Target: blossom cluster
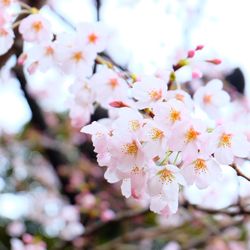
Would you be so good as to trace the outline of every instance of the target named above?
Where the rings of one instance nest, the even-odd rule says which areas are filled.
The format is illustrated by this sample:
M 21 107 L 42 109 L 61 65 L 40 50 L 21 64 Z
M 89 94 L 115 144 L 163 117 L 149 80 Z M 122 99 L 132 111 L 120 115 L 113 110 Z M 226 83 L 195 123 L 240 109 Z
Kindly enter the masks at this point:
M 80 131 L 91 135 L 99 165 L 108 167 L 104 176 L 109 183 L 121 182 L 122 194 L 127 198 L 131 197 L 141 200 L 148 200 L 152 211 L 165 215 L 170 215 L 177 212 L 180 186 L 195 185 L 200 189 L 208 187 L 211 183 L 220 181 L 222 174 L 221 168 L 225 165 L 233 164 L 236 157 L 247 157 L 249 153 L 249 143 L 245 135 L 239 131 L 235 125 L 219 119 L 223 108 L 229 104 L 231 98 L 223 89 L 223 84 L 220 80 L 216 79 L 197 89 L 193 96 L 180 88 L 180 84 L 176 80 L 176 71 L 188 65 L 190 61 L 204 46 L 199 46 L 194 50 L 189 51 L 186 59 L 180 60 L 168 74 L 168 81 L 162 77 L 156 75 L 136 77 L 127 72 L 121 72 L 97 54 L 107 49 L 109 35 L 106 28 L 99 23 L 89 24 L 79 24 L 73 32 L 60 34 L 55 36 L 47 19 L 31 8 L 31 14 L 20 21 L 19 31 L 24 41 L 32 44 L 18 59 L 18 64 L 24 64 L 30 74 L 34 73 L 38 70 L 43 72 L 53 68 L 73 77 L 74 82 L 69 89 L 73 97 L 69 100 L 70 116 L 74 125 L 81 127 L 89 123 L 91 114 L 98 105 L 108 110 L 109 117 L 86 126 Z M 9 35 L 1 39 L 0 50 L 3 54 L 9 49 L 7 45 L 13 37 L 12 30 L 7 28 L 8 24 L 4 22 L 2 29 L 6 29 Z M 96 61 L 102 65 L 93 75 L 93 68 Z M 190 78 L 199 78 L 202 74 L 193 71 Z M 219 64 L 219 60 L 206 60 L 214 64 Z M 198 113 L 206 114 L 209 119 Z M 176 89 L 171 88 L 174 82 Z
M 178 195 L 180 186 L 195 185 L 201 189 L 208 187 L 212 183 L 220 181 L 222 176 L 221 166 L 233 164 L 235 157 L 247 157 L 249 153 L 249 143 L 245 135 L 239 131 L 231 123 L 210 123 L 196 115 L 197 108 L 201 108 L 205 111 L 214 115 L 219 112 L 222 107 L 229 104 L 229 95 L 222 88 L 222 82 L 217 79 L 211 81 L 205 86 L 198 89 L 192 98 L 188 93 L 181 90 L 168 90 L 164 81 L 151 76 L 147 76 L 134 83 L 130 89 L 132 100 L 134 100 L 133 106 L 120 108 L 116 117 L 103 120 L 84 127 L 81 131 L 91 134 L 99 165 L 108 167 L 105 173 L 105 178 L 111 183 L 122 181 L 121 189 L 123 194 L 127 198 L 131 196 L 136 199 L 149 199 L 151 210 L 157 213 L 168 215 L 176 213 L 178 205 Z

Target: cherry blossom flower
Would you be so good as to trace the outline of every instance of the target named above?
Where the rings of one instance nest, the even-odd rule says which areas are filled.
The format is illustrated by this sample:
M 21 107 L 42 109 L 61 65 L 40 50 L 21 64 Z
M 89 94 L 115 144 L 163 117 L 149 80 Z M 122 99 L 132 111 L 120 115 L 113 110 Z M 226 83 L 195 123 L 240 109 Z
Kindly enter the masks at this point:
M 170 135 L 171 132 L 167 130 L 158 123 L 152 120 L 145 120 L 145 123 L 143 127 L 143 131 L 144 131 L 142 140 L 146 142 L 144 148 L 147 153 L 153 158 L 158 156 L 160 158 L 165 155 L 166 151 L 168 148 L 168 142 Z
M 88 45 L 93 48 L 96 52 L 100 52 L 105 50 L 107 46 L 108 42 L 108 35 L 107 28 L 101 23 L 82 23 L 77 25 L 77 31 L 76 29 L 77 35 L 77 39 L 87 45 Z
M 181 170 L 182 173 L 188 185 L 190 185 L 194 184 L 199 188 L 204 188 L 208 187 L 211 183 L 218 181 L 220 181 L 222 177 L 222 173 L 219 164 L 211 157 L 205 154 L 200 154 L 190 163 L 185 163 Z
M 60 67 L 64 73 L 75 75 L 78 77 L 80 77 L 84 78 L 91 75 L 92 73 L 92 69 L 94 64 L 94 60 L 96 56 L 96 52 L 88 46 L 85 45 L 74 39 L 70 40 L 70 38 L 63 44 L 57 41 L 56 52 L 56 59 L 59 63 Z M 70 44 L 67 43 L 69 42 Z
M 103 67 L 100 71 L 93 75 L 91 79 L 91 86 L 94 91 L 96 94 L 96 99 L 98 103 L 105 108 L 110 108 L 110 103 L 114 101 L 126 101 L 128 97 L 128 86 L 125 80 L 118 75 L 117 73 L 112 70 L 105 67 Z
M 14 33 L 12 29 L 8 28 L 6 28 L 0 27 L 0 55 L 2 55 L 6 53 L 12 46 L 14 41 Z
M 193 107 L 194 106 L 193 101 L 190 95 L 186 92 L 180 89 L 178 90 L 169 90 L 166 95 L 166 100 L 176 99 L 177 100 L 182 102 L 188 109 L 192 111 Z
M 69 115 L 72 121 L 73 126 L 80 127 L 81 127 L 89 123 L 91 114 L 93 114 L 94 110 L 94 105 L 93 105 L 95 98 L 95 96 L 91 88 L 87 79 L 82 80 L 78 79 L 73 84 L 70 88 L 71 96 L 68 101 L 68 105 L 70 109 Z
M 51 30 L 51 26 L 48 20 L 44 18 L 41 14 L 32 14 L 22 20 L 19 27 L 19 31 L 22 35 L 24 40 L 28 42 L 38 42 L 38 43 L 51 41 L 53 37 L 53 34 Z
M 206 133 L 206 128 L 205 124 L 201 121 L 197 119 L 193 119 L 185 122 L 179 123 L 175 128 L 169 140 L 169 145 L 171 150 L 176 151 L 182 151 L 182 160 L 187 161 L 196 157 L 198 153 L 198 150 L 203 150 L 205 146 L 204 147 L 207 137 L 205 133 Z
M 116 132 L 120 133 L 120 128 L 122 127 L 124 132 L 127 133 L 131 133 L 141 138 L 143 136 L 144 130 L 143 126 L 144 126 L 145 121 L 142 115 L 138 111 L 131 108 L 121 108 L 119 110 L 117 119 L 115 120 L 112 126 L 113 130 L 113 134 L 118 133 Z
M 180 169 L 173 165 L 163 166 L 159 167 L 155 166 L 154 171 L 155 172 L 151 177 L 148 184 L 150 199 L 150 209 L 155 212 L 167 216 L 176 213 L 178 206 L 178 202 L 179 184 L 185 185 L 185 181 L 183 177 L 180 173 Z
M 97 159 L 98 163 L 100 166 L 104 166 L 108 164 L 110 160 L 111 156 L 111 155 L 108 149 L 107 145 L 109 145 L 111 135 L 109 129 L 107 128 L 99 122 L 94 122 L 82 128 L 81 131 L 82 132 L 92 135 L 92 141 L 95 149 L 94 149 L 97 154 Z
M 167 91 L 167 86 L 165 82 L 159 78 L 158 78 L 151 76 L 145 76 L 140 79 L 140 81 L 135 82 L 132 87 L 132 95 L 137 101 L 137 105 L 139 109 L 150 108 L 148 107 L 153 107 L 155 103 L 157 103 L 161 102 L 165 98 Z
M 188 116 L 188 111 L 185 106 L 181 101 L 174 99 L 170 99 L 169 101 L 160 103 L 152 109 L 155 116 L 154 115 L 154 120 L 158 123 L 163 125 L 167 128 L 171 128 L 179 123 L 183 122 Z
M 234 156 L 239 157 L 247 157 L 249 153 L 249 143 L 247 140 L 246 136 L 239 131 L 237 131 L 237 128 L 233 127 L 232 124 L 226 124 L 228 125 L 223 125 L 219 126 L 213 131 L 212 135 L 211 146 L 214 150 L 214 156 L 216 160 L 222 164 L 229 164 L 233 163 L 234 157 Z
M 29 50 L 27 52 L 27 59 L 24 61 L 28 64 L 28 70 L 32 68 L 33 67 L 35 67 L 35 69 L 30 71 L 32 71 L 33 74 L 34 72 L 34 71 L 38 69 L 43 72 L 47 71 L 47 70 L 52 68 L 56 68 L 56 64 L 55 51 L 55 46 L 53 42 L 48 42 L 44 43 L 35 45 Z
M 125 133 L 123 134 L 114 134 L 114 135 L 110 137 L 110 153 L 112 157 L 112 163 L 117 165 L 117 168 L 123 172 L 126 172 L 131 170 L 135 165 L 139 166 L 143 165 L 146 159 L 146 155 L 144 151 L 143 150 L 143 146 L 140 141 L 135 135 L 129 133 Z
M 202 87 L 199 88 L 194 95 L 194 101 L 199 104 L 199 106 L 207 112 L 210 116 L 214 117 L 218 116 L 218 112 L 220 107 L 226 106 L 229 102 L 230 98 L 228 94 L 224 91 L 222 89 L 223 85 L 221 81 L 217 79 L 210 81 L 206 86 Z
M 148 167 L 145 165 L 141 167 L 141 166 L 134 165 L 131 169 L 131 170 L 128 176 L 125 177 L 122 182 L 121 189 L 123 195 L 127 198 L 128 198 L 131 196 L 134 198 L 138 199 L 144 196 L 145 196 L 146 186 L 148 171 Z

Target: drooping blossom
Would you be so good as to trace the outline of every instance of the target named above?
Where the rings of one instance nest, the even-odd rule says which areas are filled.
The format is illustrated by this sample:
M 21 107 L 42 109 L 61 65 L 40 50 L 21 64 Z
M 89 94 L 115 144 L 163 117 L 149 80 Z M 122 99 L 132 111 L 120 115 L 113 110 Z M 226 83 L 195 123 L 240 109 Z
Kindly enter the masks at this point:
M 221 180 L 222 174 L 221 168 L 214 158 L 206 154 L 197 154 L 199 155 L 195 158 L 189 163 L 184 163 L 184 165 L 181 170 L 182 173 L 188 185 L 190 185 L 195 184 L 198 188 L 203 189 L 201 188 L 206 188 L 213 183 L 217 181 Z
M 139 109 L 150 108 L 148 107 L 153 107 L 155 103 L 157 103 L 161 102 L 165 98 L 167 91 L 167 87 L 166 83 L 162 80 L 158 78 L 150 76 L 145 76 L 140 79 L 140 81 L 135 82 L 132 87 L 132 95 L 137 101 L 137 105 Z
M 100 71 L 93 75 L 91 79 L 91 86 L 94 91 L 96 94 L 96 99 L 98 103 L 105 108 L 109 108 L 110 106 L 109 104 L 114 101 L 124 101 L 126 102 L 128 95 L 128 86 L 125 80 L 112 70 L 105 67 L 103 67 Z
M 194 101 L 199 104 L 199 106 L 211 116 L 214 117 L 218 116 L 220 108 L 229 104 L 230 97 L 229 96 L 226 92 L 222 90 L 223 85 L 221 81 L 217 79 L 210 81 L 206 86 L 202 87 L 201 87 L 195 92 L 194 97 Z
M 35 43 L 47 42 L 51 41 L 53 37 L 53 32 L 52 34 L 51 26 L 48 20 L 44 18 L 41 14 L 32 14 L 27 17 L 23 19 L 22 20 L 19 27 L 19 31 L 22 35 L 23 39 L 28 42 L 37 42 Z
M 148 186 L 149 190 L 149 194 L 151 195 L 150 204 L 150 209 L 155 212 L 167 216 L 176 213 L 178 206 L 178 202 L 179 184 L 185 185 L 185 181 L 183 177 L 180 172 L 180 169 L 173 165 L 168 165 L 166 166 L 162 166 L 154 169 L 155 173 L 151 175 Z
M 108 32 L 106 27 L 101 23 L 82 23 L 78 24 L 76 29 L 77 35 L 77 39 L 78 41 L 88 45 L 97 52 L 101 52 L 105 50 L 108 44 Z
M 233 163 L 235 155 L 237 157 L 241 157 L 243 158 L 248 156 L 249 152 L 249 142 L 247 141 L 247 137 L 239 131 L 238 132 L 237 127 L 233 127 L 232 123 L 231 124 L 223 125 L 219 126 L 213 131 L 212 135 L 211 146 L 214 150 L 214 156 L 216 160 L 222 164 L 229 164 Z

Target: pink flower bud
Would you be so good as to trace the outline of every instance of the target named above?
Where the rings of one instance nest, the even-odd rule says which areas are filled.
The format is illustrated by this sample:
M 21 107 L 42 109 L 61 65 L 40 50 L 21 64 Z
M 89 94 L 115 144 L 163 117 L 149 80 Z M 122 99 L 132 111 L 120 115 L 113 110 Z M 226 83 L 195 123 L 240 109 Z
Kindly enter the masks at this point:
M 202 50 L 204 47 L 204 45 L 198 45 L 195 50 L 197 51 L 198 50 Z
M 193 50 L 189 50 L 188 53 L 187 57 L 189 58 L 193 58 L 195 55 L 195 51 Z
M 18 58 L 17 62 L 19 65 L 23 65 L 25 62 L 28 56 L 27 53 L 22 53 Z
M 206 60 L 206 62 L 211 63 L 217 65 L 221 64 L 222 60 L 217 58 L 213 59 Z
M 121 101 L 115 101 L 108 104 L 112 107 L 119 108 L 125 107 L 129 107 L 129 106 Z

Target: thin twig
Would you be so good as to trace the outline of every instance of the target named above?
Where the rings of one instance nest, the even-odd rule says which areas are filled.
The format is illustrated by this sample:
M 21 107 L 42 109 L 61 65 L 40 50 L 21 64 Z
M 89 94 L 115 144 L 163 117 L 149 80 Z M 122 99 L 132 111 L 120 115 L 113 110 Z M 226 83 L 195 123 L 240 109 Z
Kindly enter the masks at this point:
M 248 181 L 250 181 L 250 177 L 246 176 L 237 166 L 234 162 L 233 164 L 228 165 L 233 168 L 236 172 L 237 175 L 242 177 Z
M 148 209 L 142 209 L 140 210 L 130 211 L 124 212 L 118 215 L 113 219 L 105 222 L 100 221 L 87 227 L 83 235 L 84 236 L 88 236 L 102 229 L 108 225 L 115 223 L 119 223 L 124 221 L 127 220 L 142 216 L 150 212 L 149 211 Z

